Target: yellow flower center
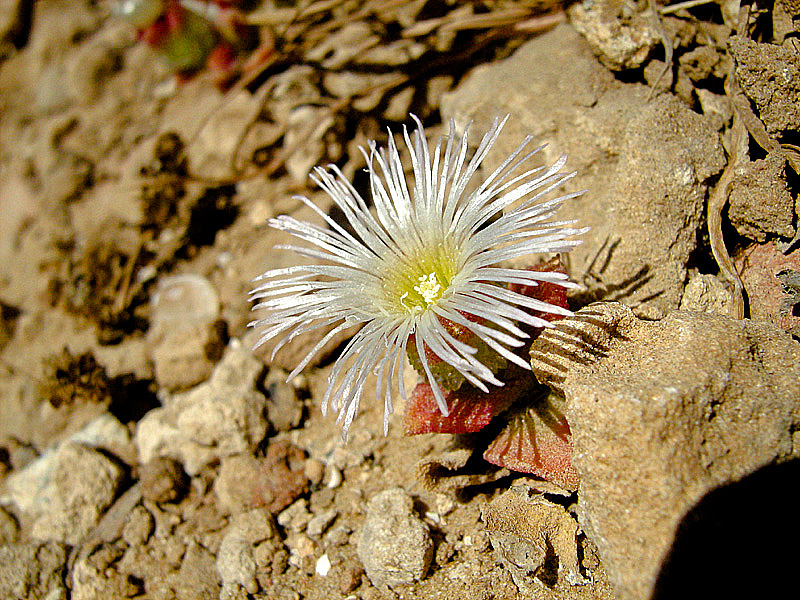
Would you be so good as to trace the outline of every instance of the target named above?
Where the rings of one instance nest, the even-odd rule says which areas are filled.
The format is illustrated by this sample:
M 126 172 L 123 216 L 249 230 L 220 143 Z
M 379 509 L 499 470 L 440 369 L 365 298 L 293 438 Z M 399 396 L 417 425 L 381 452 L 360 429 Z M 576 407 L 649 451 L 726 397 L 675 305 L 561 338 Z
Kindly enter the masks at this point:
M 387 311 L 396 314 L 419 313 L 437 302 L 447 290 L 457 270 L 456 251 L 448 245 L 440 244 L 433 248 L 426 248 L 418 254 L 412 262 L 390 265 L 383 279 L 383 288 Z
M 439 298 L 441 295 L 442 287 L 437 278 L 435 273 L 431 273 L 426 276 L 424 275 L 419 277 L 419 285 L 414 286 L 414 290 L 420 294 L 425 302 L 429 305 Z

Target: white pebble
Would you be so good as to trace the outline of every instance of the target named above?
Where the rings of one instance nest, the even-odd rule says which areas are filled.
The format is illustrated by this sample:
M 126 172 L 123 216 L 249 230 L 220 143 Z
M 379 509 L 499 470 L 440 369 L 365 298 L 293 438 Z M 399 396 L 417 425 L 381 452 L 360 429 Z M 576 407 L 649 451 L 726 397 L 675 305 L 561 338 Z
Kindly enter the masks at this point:
M 324 554 L 317 560 L 315 568 L 316 573 L 323 577 L 327 576 L 331 568 L 331 563 L 327 554 L 328 553 Z

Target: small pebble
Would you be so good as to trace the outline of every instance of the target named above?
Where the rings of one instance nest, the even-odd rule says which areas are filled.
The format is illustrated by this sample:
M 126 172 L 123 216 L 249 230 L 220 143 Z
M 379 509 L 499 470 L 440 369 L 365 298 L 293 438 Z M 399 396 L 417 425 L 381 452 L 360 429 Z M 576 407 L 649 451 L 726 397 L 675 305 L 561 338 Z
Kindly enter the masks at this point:
M 318 537 L 322 535 L 336 518 L 337 513 L 333 508 L 314 515 L 309 521 L 307 525 L 306 531 L 309 536 Z
M 313 458 L 308 458 L 304 464 L 304 474 L 311 484 L 316 486 L 322 482 L 325 471 L 325 465 L 320 460 Z
M 360 585 L 364 570 L 361 565 L 354 565 L 344 570 L 339 577 L 339 589 L 342 594 L 347 594 L 355 590 Z
M 289 564 L 297 567 L 305 570 L 307 559 L 312 559 L 312 570 L 314 565 L 313 558 L 316 545 L 308 536 L 301 533 L 299 534 L 290 534 L 287 538 L 285 542 L 290 551 Z
M 447 542 L 441 542 L 437 548 L 435 554 L 435 561 L 438 566 L 443 566 L 450 562 L 455 554 L 455 550 L 452 545 Z
M 274 543 L 269 539 L 258 544 L 253 551 L 253 557 L 258 567 L 262 568 L 271 563 L 276 553 L 276 548 Z
M 317 561 L 315 567 L 315 572 L 322 577 L 326 577 L 330 571 L 331 567 L 331 563 L 327 553 L 321 556 Z
M 341 470 L 337 467 L 333 465 L 328 465 L 327 472 L 325 479 L 325 483 L 326 487 L 330 489 L 334 489 L 340 486 L 342 482 L 342 475 Z
M 330 531 L 326 538 L 328 544 L 335 547 L 340 547 L 346 545 L 350 540 L 351 529 L 346 525 L 339 525 Z
M 441 516 L 444 516 L 450 513 L 455 508 L 456 504 L 454 500 L 449 496 L 445 494 L 437 493 L 435 499 L 435 504 L 437 513 Z
M 149 461 L 141 466 L 140 475 L 142 496 L 146 499 L 156 503 L 165 503 L 177 501 L 186 491 L 188 484 L 188 479 L 181 464 L 172 458 L 160 457 Z
M 307 501 L 304 499 L 299 499 L 281 512 L 277 517 L 278 524 L 290 531 L 296 533 L 302 532 L 310 521 L 312 516 L 307 507 Z
M 144 545 L 154 529 L 154 518 L 144 506 L 138 505 L 127 516 L 122 533 L 122 537 L 129 546 L 140 546 Z

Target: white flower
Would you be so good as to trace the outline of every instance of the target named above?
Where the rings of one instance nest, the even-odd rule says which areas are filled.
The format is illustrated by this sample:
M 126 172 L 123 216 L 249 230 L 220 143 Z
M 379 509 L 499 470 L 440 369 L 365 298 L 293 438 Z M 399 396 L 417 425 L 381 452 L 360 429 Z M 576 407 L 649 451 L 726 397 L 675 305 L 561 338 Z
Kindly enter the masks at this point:
M 562 203 L 583 192 L 571 193 L 543 201 L 543 197 L 575 174 L 561 172 L 567 157 L 563 156 L 549 168 L 541 167 L 518 173 L 522 164 L 542 148 L 528 149 L 532 138 L 528 137 L 495 171 L 470 192 L 467 187 L 508 118 L 496 120 L 471 159 L 467 161 L 467 132 L 458 140 L 452 121 L 449 134 L 441 138 L 431 154 L 421 123 L 414 117 L 419 128 L 411 135 L 404 129 L 403 136 L 411 155 L 415 184 L 410 190 L 395 141 L 390 135 L 388 149 L 377 150 L 374 141 L 364 150 L 375 213 L 336 167 L 316 168 L 311 177 L 341 209 L 355 234 L 350 233 L 305 197 L 299 198 L 327 223 L 328 229 L 284 215 L 269 220 L 270 225 L 308 243 L 311 247 L 281 246 L 322 263 L 269 270 L 255 280 L 261 282 L 250 294 L 260 301 L 253 309 L 268 311 L 265 317 L 249 324 L 261 330 L 260 344 L 278 337 L 273 353 L 297 335 L 335 325 L 305 356 L 288 377 L 296 376 L 323 346 L 346 327 L 362 324 L 334 364 L 322 402 L 323 414 L 329 405 L 338 412 L 344 436 L 356 415 L 368 375 L 376 374 L 376 398 L 384 397 L 386 432 L 395 386 L 406 397 L 401 373 L 410 335 L 441 411 L 447 416 L 448 407 L 425 356 L 425 346 L 481 390 L 488 391 L 486 384 L 503 385 L 489 368 L 475 358 L 476 349 L 451 336 L 440 321 L 444 318 L 469 329 L 480 340 L 508 360 L 530 370 L 529 364 L 508 349 L 521 346 L 526 335 L 517 323 L 547 328 L 549 323 L 524 309 L 571 315 L 567 310 L 508 290 L 506 283 L 534 285 L 541 280 L 575 288 L 562 274 L 499 267 L 500 262 L 529 254 L 568 251 L 581 241 L 565 239 L 587 230 L 569 228 L 574 221 L 548 222 Z M 464 314 L 476 316 L 479 322 L 464 318 Z

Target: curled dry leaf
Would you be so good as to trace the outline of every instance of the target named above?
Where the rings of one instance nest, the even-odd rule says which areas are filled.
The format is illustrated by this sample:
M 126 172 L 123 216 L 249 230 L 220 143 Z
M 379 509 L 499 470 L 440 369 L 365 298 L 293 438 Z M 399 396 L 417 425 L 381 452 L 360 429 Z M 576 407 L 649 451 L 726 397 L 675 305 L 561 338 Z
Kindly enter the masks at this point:
M 417 477 L 424 488 L 428 490 L 443 493 L 459 490 L 469 487 L 491 483 L 510 475 L 510 471 L 504 468 L 488 470 L 484 468 L 477 470 L 472 468 L 471 459 L 474 455 L 474 449 L 470 446 L 464 444 L 465 440 L 457 436 L 450 445 L 440 451 L 433 452 L 417 463 L 416 467 Z

